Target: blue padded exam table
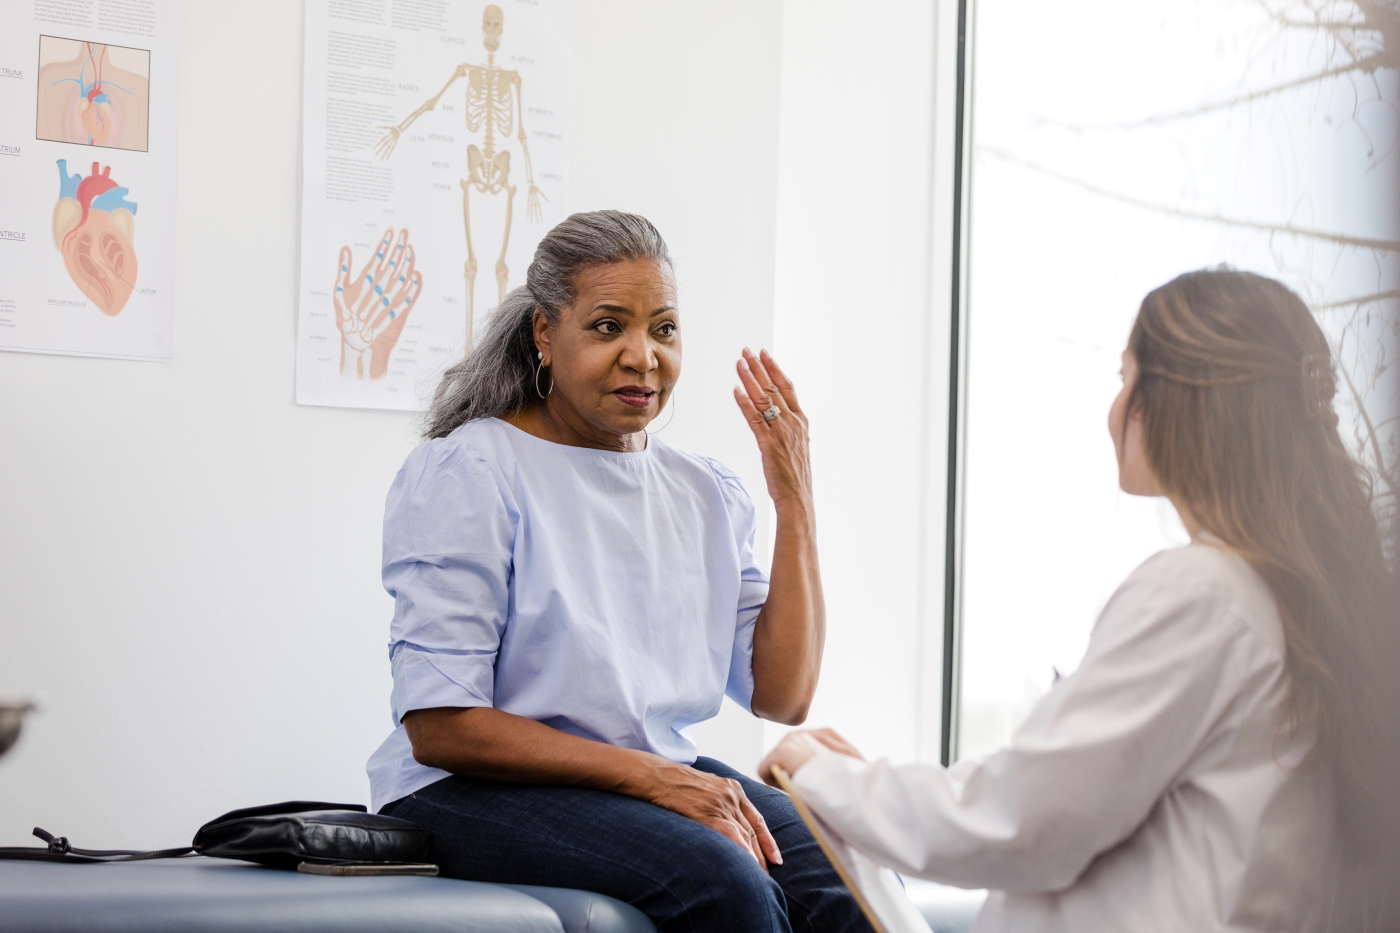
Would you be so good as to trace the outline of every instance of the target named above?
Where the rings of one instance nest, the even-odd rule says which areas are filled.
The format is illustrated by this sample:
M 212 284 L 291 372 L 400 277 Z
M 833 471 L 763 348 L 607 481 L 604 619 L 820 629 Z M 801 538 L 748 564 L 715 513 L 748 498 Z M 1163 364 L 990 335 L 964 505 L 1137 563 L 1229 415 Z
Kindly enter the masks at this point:
M 429 877 L 338 877 L 301 874 L 221 859 L 192 857 L 180 859 L 96 864 L 0 861 L 0 930 L 4 933 L 303 933 L 656 933 L 653 925 L 639 910 L 617 900 L 589 892 L 523 886 L 513 887 Z
M 319 933 L 656 933 L 653 924 L 636 908 L 600 894 L 554 888 L 498 885 L 427 877 L 330 877 L 275 870 L 247 863 L 201 857 L 100 864 L 68 864 L 0 860 L 0 933 Z M 911 880 L 907 890 L 936 933 L 966 933 L 981 903 L 984 892 L 968 892 Z

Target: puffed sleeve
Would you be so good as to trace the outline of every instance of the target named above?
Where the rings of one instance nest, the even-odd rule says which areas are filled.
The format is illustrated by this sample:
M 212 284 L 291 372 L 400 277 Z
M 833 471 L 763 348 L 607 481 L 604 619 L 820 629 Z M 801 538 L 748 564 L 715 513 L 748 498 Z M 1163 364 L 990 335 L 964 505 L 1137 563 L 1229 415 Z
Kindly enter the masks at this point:
M 395 722 L 416 708 L 493 706 L 494 665 L 508 611 L 515 517 L 489 466 L 461 443 L 448 438 L 426 442 L 412 452 L 394 480 L 386 502 L 382 583 L 395 600 L 390 647 L 393 687 L 391 702 Z
M 1071 886 L 1095 857 L 1131 836 L 1190 763 L 1243 706 L 1273 694 L 1283 673 L 1282 654 L 1237 613 L 1230 582 L 1217 573 L 1219 558 L 1198 547 L 1160 554 L 1130 576 L 1105 607 L 1079 670 L 1059 682 L 1005 748 L 986 757 L 962 761 L 948 769 L 926 764 L 867 763 L 830 752 L 819 753 L 798 771 L 794 783 L 815 811 L 854 847 L 907 874 L 965 886 L 1024 892 L 1052 892 Z
M 769 575 L 757 562 L 754 552 L 756 533 L 756 512 L 751 498 L 739 477 L 718 461 L 705 457 L 718 483 L 725 505 L 739 559 L 739 593 L 736 610 L 736 627 L 726 694 L 746 710 L 750 710 L 754 684 L 752 662 L 754 631 L 757 617 L 767 599 L 769 588 Z

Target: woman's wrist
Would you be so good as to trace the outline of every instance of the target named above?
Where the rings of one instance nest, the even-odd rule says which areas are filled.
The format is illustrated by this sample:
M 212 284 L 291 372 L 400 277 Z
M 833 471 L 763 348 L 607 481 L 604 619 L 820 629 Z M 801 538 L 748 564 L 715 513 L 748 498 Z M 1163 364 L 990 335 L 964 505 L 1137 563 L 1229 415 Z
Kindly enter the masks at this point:
M 626 762 L 624 776 L 616 788 L 616 792 L 637 799 L 654 803 L 674 781 L 673 771 L 681 766 L 660 756 L 645 752 L 628 750 L 631 761 Z
M 814 503 L 810 493 L 796 493 L 786 496 L 773 498 L 774 509 L 780 519 L 807 523 L 811 523 L 814 518 Z

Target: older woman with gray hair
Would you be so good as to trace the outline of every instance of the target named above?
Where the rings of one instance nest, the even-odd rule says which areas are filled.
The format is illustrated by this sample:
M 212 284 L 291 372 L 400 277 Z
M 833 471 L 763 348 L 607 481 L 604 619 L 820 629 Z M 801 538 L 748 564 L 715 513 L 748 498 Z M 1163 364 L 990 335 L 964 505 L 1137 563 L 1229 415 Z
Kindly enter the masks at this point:
M 384 584 L 397 601 L 391 631 L 394 731 L 368 762 L 375 809 L 432 827 L 443 873 L 472 880 L 583 888 L 631 902 L 663 931 L 869 930 L 786 796 L 698 753 L 685 729 L 716 715 L 725 694 L 760 717 L 791 725 L 804 721 L 817 684 L 825 624 L 815 540 L 807 424 L 792 385 L 770 355 L 743 351 L 734 401 L 756 438 L 777 519 L 771 577 L 754 556 L 755 508 L 738 477 L 715 460 L 686 453 L 645 430 L 666 404 L 680 376 L 682 335 L 672 263 L 660 233 L 644 218 L 609 210 L 568 217 L 541 241 L 523 286 L 507 295 L 479 346 L 445 374 L 428 417 L 427 441 L 411 453 L 389 491 L 384 530 Z

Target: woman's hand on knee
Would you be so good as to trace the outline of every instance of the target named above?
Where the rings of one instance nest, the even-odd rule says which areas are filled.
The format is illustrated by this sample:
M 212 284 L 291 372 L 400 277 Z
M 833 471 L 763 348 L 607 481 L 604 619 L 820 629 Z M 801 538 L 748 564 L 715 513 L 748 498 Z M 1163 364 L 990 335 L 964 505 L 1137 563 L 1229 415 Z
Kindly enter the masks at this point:
M 782 864 L 781 853 L 762 816 L 747 797 L 740 782 L 705 773 L 683 765 L 668 763 L 668 767 L 661 769 L 651 792 L 646 795 L 647 801 L 693 820 L 722 834 L 750 853 L 766 872 L 768 863 Z

